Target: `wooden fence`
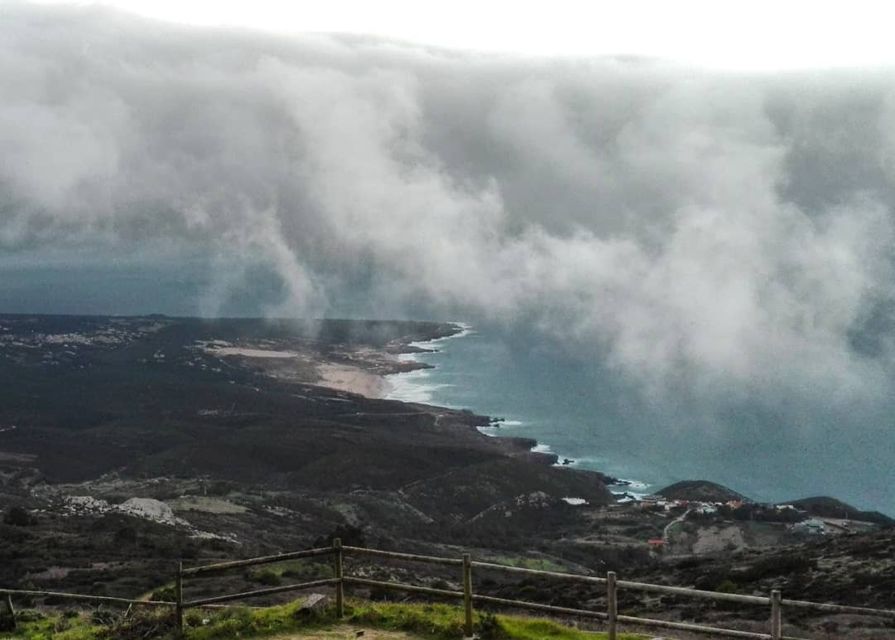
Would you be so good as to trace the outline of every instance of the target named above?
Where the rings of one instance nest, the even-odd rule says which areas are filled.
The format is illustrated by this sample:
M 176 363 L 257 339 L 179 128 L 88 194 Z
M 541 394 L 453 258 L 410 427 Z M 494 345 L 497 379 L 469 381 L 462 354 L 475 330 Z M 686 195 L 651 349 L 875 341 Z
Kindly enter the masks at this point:
M 895 620 L 895 611 L 784 599 L 779 590 L 772 590 L 768 596 L 744 595 L 621 580 L 611 571 L 603 577 L 524 568 L 489 562 L 473 561 L 468 553 L 458 558 L 413 554 L 342 545 L 337 538 L 331 546 L 269 556 L 184 568 L 180 563 L 175 581 L 175 601 L 132 600 L 124 598 L 32 590 L 0 589 L 10 616 L 15 620 L 13 597 L 50 597 L 90 603 L 166 607 L 173 608 L 177 626 L 182 632 L 184 611 L 190 608 L 214 606 L 233 601 L 327 586 L 335 588 L 335 607 L 338 618 L 344 616 L 345 585 L 364 586 L 462 600 L 464 612 L 464 635 L 473 638 L 474 603 L 528 610 L 551 614 L 601 620 L 606 624 L 609 640 L 617 640 L 619 626 L 623 623 L 645 627 L 656 627 L 737 638 L 764 640 L 804 640 L 782 635 L 783 608 L 802 608 L 837 614 L 855 614 Z M 768 633 L 762 633 L 665 620 L 622 615 L 618 613 L 618 592 L 622 589 L 769 607 Z M 184 600 L 184 579 L 209 576 L 234 569 L 331 555 L 333 577 L 193 600 Z M 473 591 L 473 569 L 564 580 L 601 586 L 606 592 L 606 611 L 556 606 L 478 594 Z M 452 567 L 457 569 L 462 590 L 443 589 L 344 575 L 344 559 L 348 555 Z

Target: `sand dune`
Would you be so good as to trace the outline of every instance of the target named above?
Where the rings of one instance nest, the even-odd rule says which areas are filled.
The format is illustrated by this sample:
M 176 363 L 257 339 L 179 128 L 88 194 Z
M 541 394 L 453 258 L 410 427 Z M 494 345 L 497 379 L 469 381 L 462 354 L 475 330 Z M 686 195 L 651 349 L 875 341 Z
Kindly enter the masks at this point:
M 316 384 L 325 387 L 355 393 L 371 398 L 383 398 L 388 391 L 390 386 L 383 376 L 371 373 L 357 367 L 339 364 L 322 364 L 317 367 L 321 379 Z

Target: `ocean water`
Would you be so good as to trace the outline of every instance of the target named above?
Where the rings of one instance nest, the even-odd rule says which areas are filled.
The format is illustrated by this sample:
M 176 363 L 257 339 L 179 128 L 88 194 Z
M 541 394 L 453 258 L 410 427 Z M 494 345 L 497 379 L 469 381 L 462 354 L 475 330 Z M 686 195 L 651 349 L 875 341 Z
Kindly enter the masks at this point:
M 714 420 L 691 420 L 684 411 L 673 415 L 644 401 L 641 391 L 599 362 L 575 357 L 524 334 L 509 334 L 500 329 L 475 326 L 453 337 L 419 345 L 435 352 L 403 356 L 430 364 L 435 368 L 390 376 L 392 398 L 462 408 L 506 420 L 498 427 L 482 429 L 490 436 L 524 436 L 538 440 L 538 448 L 572 460 L 575 467 L 597 470 L 635 483 L 627 491 L 644 494 L 683 479 L 703 479 L 721 483 L 756 500 L 775 502 L 828 494 L 861 508 L 895 514 L 895 464 L 895 431 L 884 421 L 843 424 L 841 418 L 819 415 L 806 424 L 783 413 L 751 407 L 736 407 Z

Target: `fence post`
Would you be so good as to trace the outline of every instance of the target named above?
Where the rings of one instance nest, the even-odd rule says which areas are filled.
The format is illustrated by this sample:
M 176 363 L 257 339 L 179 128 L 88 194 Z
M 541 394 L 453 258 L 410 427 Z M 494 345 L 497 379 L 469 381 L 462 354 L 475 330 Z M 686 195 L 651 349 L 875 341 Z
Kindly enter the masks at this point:
M 178 563 L 178 570 L 175 585 L 175 596 L 176 600 L 175 607 L 175 622 L 178 634 L 182 637 L 183 633 L 183 570 L 182 561 Z
M 617 596 L 616 573 L 612 571 L 607 573 L 607 600 L 608 640 L 617 640 Z
M 336 584 L 336 612 L 338 618 L 344 618 L 344 586 L 343 563 L 343 557 L 342 542 L 340 538 L 334 538 L 332 542 L 334 557 L 334 578 L 339 581 Z
M 781 591 L 777 589 L 771 590 L 771 635 L 774 640 L 781 640 L 782 636 L 782 598 Z
M 5 603 L 7 611 L 10 621 L 10 626 L 13 631 L 16 629 L 16 620 L 15 611 L 10 593 L 5 593 Z
M 471 554 L 463 554 L 463 593 L 465 614 L 464 629 L 465 638 L 473 638 L 473 614 L 472 587 Z

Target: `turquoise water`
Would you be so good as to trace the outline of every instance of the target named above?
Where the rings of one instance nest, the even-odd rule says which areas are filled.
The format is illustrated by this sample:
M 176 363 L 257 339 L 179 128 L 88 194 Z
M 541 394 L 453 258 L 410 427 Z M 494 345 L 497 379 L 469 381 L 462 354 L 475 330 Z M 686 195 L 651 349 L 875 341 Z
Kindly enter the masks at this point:
M 782 501 L 817 495 L 831 495 L 862 508 L 895 513 L 895 501 L 889 488 L 895 485 L 895 433 L 888 422 L 867 417 L 815 415 L 806 423 L 802 407 L 797 418 L 784 410 L 731 405 L 709 419 L 689 415 L 686 405 L 671 410 L 646 404 L 640 389 L 628 384 L 598 361 L 581 359 L 519 333 L 509 334 L 497 329 L 477 326 L 466 334 L 425 345 L 438 351 L 413 357 L 436 368 L 392 377 L 394 398 L 468 409 L 507 421 L 500 428 L 484 430 L 491 435 L 524 436 L 537 439 L 543 448 L 572 459 L 577 467 L 598 470 L 620 478 L 638 481 L 637 492 L 650 491 L 682 479 L 703 479 L 719 482 L 760 501 Z

